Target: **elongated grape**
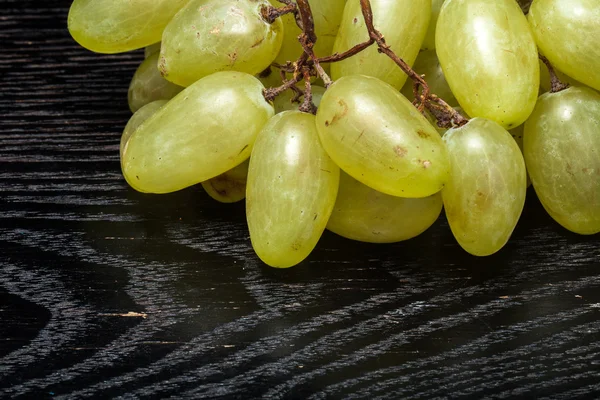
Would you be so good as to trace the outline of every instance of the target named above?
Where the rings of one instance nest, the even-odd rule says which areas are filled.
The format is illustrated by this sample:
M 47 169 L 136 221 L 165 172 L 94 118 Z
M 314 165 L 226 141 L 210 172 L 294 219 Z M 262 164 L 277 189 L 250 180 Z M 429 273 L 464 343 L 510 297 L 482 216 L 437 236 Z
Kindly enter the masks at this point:
M 428 26 L 431 15 L 431 0 L 371 0 L 374 19 L 374 26 L 385 36 L 386 42 L 398 56 L 412 66 L 417 56 Z M 344 76 L 360 74 L 376 77 L 386 82 L 400 91 L 406 80 L 407 76 L 393 61 L 383 54 L 379 54 L 375 45 L 358 54 L 343 61 L 332 64 L 331 69 L 332 78 L 336 80 Z M 362 42 L 368 40 L 368 32 L 365 25 L 359 1 L 348 1 L 345 8 L 341 25 L 333 48 L 333 52 L 343 52 Z
M 142 107 L 147 104 L 157 100 L 169 100 L 183 90 L 183 87 L 174 84 L 164 79 L 161 75 L 157 68 L 159 55 L 160 54 L 156 53 L 143 61 L 137 70 L 133 77 L 128 90 L 128 101 L 131 111 L 135 112 Z
M 323 146 L 335 162 L 347 173 L 364 184 L 386 194 L 404 197 L 426 197 L 440 191 L 447 179 L 449 167 L 446 152 L 439 134 L 427 120 L 408 100 L 392 87 L 375 78 L 358 75 L 341 78 L 332 85 L 323 96 L 317 115 L 317 126 Z
M 506 130 L 492 121 L 481 118 L 475 118 L 462 127 L 450 129 L 443 138 L 447 146 L 452 170 L 449 181 L 442 191 L 442 195 L 447 218 L 453 234 L 463 249 L 476 256 L 490 255 L 498 251 L 506 244 L 512 233 L 522 212 L 526 194 L 526 172 L 523 157 L 517 144 Z
M 123 161 L 123 170 L 125 178 L 134 189 L 154 193 L 169 193 L 211 179 L 239 165 L 249 157 L 255 140 L 258 133 L 274 113 L 274 109 L 264 98 L 262 94 L 264 87 L 256 78 L 248 74 L 230 71 L 224 71 L 205 77 L 183 91 L 170 101 L 137 129 L 124 148 Z
M 120 144 L 120 156 L 121 162 L 123 159 L 123 152 L 125 147 L 131 136 L 137 130 L 140 125 L 153 115 L 169 101 L 165 100 L 157 100 L 146 105 L 142 107 L 134 113 L 126 125 L 122 134 Z
M 600 3 L 596 0 L 535 0 L 530 7 L 528 19 L 537 43 L 541 50 L 554 66 L 569 76 L 595 89 L 600 90 Z
M 147 58 L 156 53 L 160 53 L 160 51 L 161 43 L 159 42 L 148 46 L 146 46 L 144 50 L 144 57 Z
M 258 256 L 268 265 L 281 268 L 290 267 L 299 263 L 306 258 L 315 247 L 325 228 L 335 203 L 339 182 L 339 169 L 330 158 L 320 144 L 313 115 L 294 111 L 286 111 L 273 117 L 260 133 L 252 153 L 248 175 L 246 209 L 251 241 Z
M 442 199 L 439 193 L 425 198 L 413 199 L 390 196 L 374 190 L 356 180 L 342 172 L 340 178 L 340 187 L 335 205 L 327 226 L 330 231 L 349 239 L 373 243 L 391 243 L 410 239 L 419 235 L 429 228 L 439 217 L 442 207 Z
M 246 187 L 249 164 L 249 159 L 236 167 L 216 177 L 202 183 L 203 187 L 209 196 L 222 203 L 234 203 L 243 200 L 246 195 Z
M 580 234 L 594 234 L 600 232 L 600 95 L 591 89 L 579 87 L 571 87 L 558 93 L 547 93 L 541 96 L 532 115 L 525 125 L 524 140 L 524 152 L 530 176 L 537 195 L 550 216 L 567 229 Z
M 413 65 L 413 69 L 420 75 L 425 75 L 425 79 L 430 87 L 430 92 L 435 94 L 452 106 L 458 106 L 458 102 L 454 96 L 445 78 L 435 50 L 429 50 L 425 51 L 421 51 Z M 404 96 L 411 101 L 414 101 L 413 86 L 413 82 L 410 78 L 405 84 L 401 91 Z
M 445 76 L 454 95 L 464 110 L 473 117 L 482 117 L 493 120 L 508 129 L 522 124 L 532 112 L 537 99 L 539 84 L 539 70 L 537 49 L 525 17 L 521 9 L 514 0 L 447 0 L 442 7 L 438 21 L 436 33 L 436 51 Z
M 303 97 L 299 98 L 299 102 L 292 102 L 293 97 L 295 93 L 291 90 L 287 90 L 276 98 L 274 101 L 275 112 L 278 113 L 285 111 L 292 110 L 298 110 L 303 100 Z M 325 92 L 325 88 L 320 86 L 314 85 L 312 87 L 313 103 L 318 107 L 320 103 L 322 97 Z M 301 86 L 300 90 L 305 90 Z
M 426 50 L 431 50 L 435 49 L 435 36 L 437 21 L 439 16 L 440 10 L 445 0 L 431 0 L 432 5 L 431 8 L 431 17 L 425 37 L 422 44 L 421 49 Z
M 79 44 L 90 50 L 101 53 L 120 53 L 144 47 L 160 41 L 163 30 L 167 24 L 179 10 L 187 4 L 189 0 L 74 0 L 69 11 L 68 26 L 70 33 Z
M 214 72 L 228 70 L 244 72 L 255 75 L 266 69 L 274 60 L 280 49 L 283 36 L 282 22 L 278 19 L 271 25 L 261 17 L 261 8 L 270 4 L 265 0 L 192 0 L 183 10 L 175 16 L 165 29 L 162 39 L 159 68 L 163 76 L 168 80 L 182 86 L 188 86 L 197 80 Z
M 334 44 L 341 22 L 346 0 L 319 0 L 317 1 L 310 1 L 310 5 L 313 16 L 315 27 L 315 32 L 318 38 L 313 50 L 317 56 L 322 57 L 331 55 Z M 284 37 L 280 52 L 275 60 L 277 63 L 284 64 L 288 61 L 295 61 L 302 55 L 303 51 L 298 39 L 301 32 L 292 13 L 281 17 L 284 28 Z M 271 0 L 271 4 L 276 7 L 280 7 L 283 5 L 276 0 Z M 324 64 L 324 68 L 328 68 L 328 64 Z

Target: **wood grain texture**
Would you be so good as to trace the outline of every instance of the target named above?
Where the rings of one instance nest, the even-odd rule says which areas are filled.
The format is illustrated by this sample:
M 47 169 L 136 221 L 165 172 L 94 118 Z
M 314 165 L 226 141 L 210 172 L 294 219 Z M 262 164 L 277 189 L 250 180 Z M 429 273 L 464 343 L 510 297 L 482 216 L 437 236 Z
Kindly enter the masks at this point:
M 495 256 L 481 259 L 468 256 L 457 246 L 443 218 L 420 238 L 391 246 L 354 243 L 327 233 L 312 256 L 297 268 L 281 271 L 263 266 L 252 253 L 242 205 L 225 206 L 215 203 L 199 187 L 164 196 L 143 195 L 130 190 L 120 175 L 118 157 L 119 135 L 130 114 L 126 102 L 127 84 L 142 56 L 141 52 L 110 56 L 89 53 L 72 42 L 65 27 L 69 1 L 0 0 L 0 398 L 275 398 L 427 399 L 436 398 L 526 398 L 555 399 L 600 398 L 600 237 L 580 237 L 561 229 L 545 213 L 530 191 L 525 213 L 509 245 Z

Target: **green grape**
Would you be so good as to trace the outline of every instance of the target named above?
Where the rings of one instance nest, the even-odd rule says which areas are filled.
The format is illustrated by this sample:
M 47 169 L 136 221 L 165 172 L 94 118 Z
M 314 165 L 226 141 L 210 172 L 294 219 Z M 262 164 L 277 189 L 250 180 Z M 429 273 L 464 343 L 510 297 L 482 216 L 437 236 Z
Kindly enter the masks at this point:
M 446 152 L 440 136 L 423 115 L 403 96 L 396 89 L 373 77 L 356 75 L 341 78 L 332 85 L 323 96 L 317 115 L 317 126 L 322 143 L 325 149 L 335 162 L 347 173 L 362 183 L 386 194 L 404 197 L 427 197 L 441 190 L 448 177 L 449 166 Z
M 164 28 L 177 12 L 187 4 L 189 0 L 74 0 L 69 11 L 68 26 L 70 33 L 79 44 L 90 50 L 101 53 L 119 53 L 141 48 L 159 42 Z
M 464 126 L 451 129 L 445 134 L 443 139 L 447 146 L 452 170 L 449 181 L 442 191 L 443 202 L 449 224 L 456 239 L 463 249 L 476 256 L 490 255 L 498 251 L 506 244 L 512 233 L 522 212 L 526 194 L 526 171 L 523 157 L 516 143 L 508 132 L 495 122 L 481 118 L 474 118 Z
M 335 205 L 327 226 L 327 229 L 341 236 L 354 240 L 373 243 L 392 243 L 410 239 L 419 235 L 429 228 L 439 217 L 442 207 L 442 199 L 439 193 L 425 198 L 413 199 L 397 197 L 384 194 L 368 187 L 342 172 L 340 178 L 340 187 Z
M 540 59 L 539 63 L 540 67 L 540 88 L 543 93 L 551 91 L 551 78 L 547 67 Z M 578 81 L 572 78 L 553 67 L 555 72 L 557 76 L 561 82 L 566 83 L 572 86 L 576 86 L 580 87 L 585 85 Z
M 144 57 L 147 58 L 156 53 L 160 53 L 160 51 L 161 43 L 159 42 L 148 46 L 146 46 L 144 50 Z
M 161 75 L 157 68 L 159 55 L 160 54 L 156 53 L 143 61 L 134 75 L 130 84 L 128 92 L 128 101 L 131 111 L 135 112 L 143 106 L 157 100 L 169 100 L 183 90 L 183 87 L 174 84 L 164 79 Z
M 275 112 L 278 113 L 285 111 L 292 110 L 297 110 L 301 104 L 303 97 L 300 98 L 299 102 L 292 102 L 292 99 L 295 93 L 291 90 L 287 90 L 277 97 L 274 101 Z M 324 94 L 326 89 L 320 86 L 312 85 L 313 103 L 318 107 L 320 104 L 321 99 Z M 300 90 L 304 91 L 304 85 L 298 87 Z
M 249 164 L 249 159 L 236 167 L 216 177 L 202 183 L 203 187 L 209 196 L 222 203 L 233 203 L 238 202 L 244 199 L 246 195 L 246 186 Z
M 523 145 L 524 127 L 524 123 L 516 128 L 509 130 L 509 132 L 517 144 L 522 153 L 522 155 L 524 150 Z M 531 182 L 528 172 L 527 175 L 527 187 L 531 186 Z
M 458 106 L 458 102 L 454 96 L 445 78 L 436 54 L 435 50 L 428 50 L 426 51 L 421 51 L 413 65 L 413 69 L 420 75 L 425 75 L 425 79 L 429 86 L 431 93 L 435 94 L 452 106 Z M 413 82 L 410 78 L 405 84 L 401 91 L 404 96 L 411 101 L 414 101 L 413 86 Z
M 435 49 L 435 36 L 437 21 L 439 16 L 440 10 L 445 0 L 431 0 L 432 4 L 431 9 L 431 17 L 427 32 L 423 41 L 421 48 L 423 50 L 431 50 Z
M 262 92 L 264 88 L 258 79 L 246 73 L 226 71 L 213 74 L 200 80 L 180 93 L 140 126 L 124 147 L 123 170 L 125 178 L 134 189 L 152 193 L 167 193 L 176 191 L 213 178 L 237 166 L 248 158 L 258 133 L 274 113 L 272 105 L 265 101 Z
M 431 15 L 431 0 L 371 0 L 375 27 L 385 36 L 386 42 L 400 58 L 412 66 L 419 52 L 420 47 L 425 36 Z M 385 55 L 379 54 L 376 46 L 372 46 L 357 55 L 331 65 L 331 74 L 334 81 L 345 76 L 361 74 L 376 77 L 386 82 L 400 91 L 408 76 L 390 59 Z M 362 42 L 369 39 L 367 29 L 365 25 L 359 0 L 347 1 L 342 21 L 332 52 L 343 52 Z
M 550 216 L 567 229 L 580 234 L 594 234 L 600 232 L 600 94 L 590 89 L 581 87 L 571 87 L 557 93 L 546 93 L 541 96 L 532 115 L 525 124 L 524 141 L 524 152 L 530 176 L 538 197 Z
M 534 0 L 530 8 L 528 18 L 537 44 L 543 53 L 556 68 L 571 77 L 595 89 L 600 90 L 600 3 L 596 0 Z
M 539 79 L 538 52 L 526 19 L 519 5 L 513 0 L 448 0 L 443 5 L 439 16 L 436 33 L 436 50 L 446 78 L 453 93 L 460 104 L 469 115 L 493 120 L 508 129 L 522 124 L 532 112 L 538 95 Z
M 123 153 L 125 146 L 129 140 L 131 136 L 138 128 L 141 124 L 153 115 L 169 101 L 167 100 L 157 100 L 146 105 L 137 110 L 130 119 L 125 127 L 121 138 L 120 145 L 120 159 L 123 160 Z
M 281 86 L 283 82 L 280 74 L 279 69 L 271 67 L 268 72 L 264 71 L 256 75 L 256 76 L 263 84 L 265 88 L 269 88 Z
M 258 256 L 267 264 L 274 267 L 284 268 L 294 266 L 306 258 L 315 247 L 325 228 L 334 206 L 339 184 L 339 169 L 334 163 L 321 146 L 315 124 L 315 116 L 297 111 L 286 111 L 273 117 L 259 134 L 251 157 L 248 175 L 246 209 L 251 241 Z
M 168 80 L 182 86 L 188 86 L 199 79 L 218 71 L 230 70 L 244 72 L 255 75 L 266 69 L 274 60 L 280 49 L 283 36 L 283 26 L 279 19 L 270 24 L 261 17 L 261 8 L 269 5 L 268 0 L 192 0 L 183 10 L 174 17 L 164 30 L 161 48 L 159 68 L 163 76 Z
M 314 52 L 318 57 L 322 57 L 331 55 L 334 44 L 341 22 L 346 0 L 318 0 L 309 2 L 313 16 L 315 27 L 315 32 L 318 38 L 314 48 Z M 297 25 L 293 14 L 287 14 L 281 17 L 284 28 L 284 37 L 280 52 L 275 60 L 276 63 L 284 64 L 288 61 L 296 61 L 302 55 L 303 50 L 298 40 L 298 36 L 302 33 Z M 271 0 L 271 4 L 277 8 L 283 5 L 276 0 Z M 325 64 L 323 66 L 326 70 L 329 66 Z

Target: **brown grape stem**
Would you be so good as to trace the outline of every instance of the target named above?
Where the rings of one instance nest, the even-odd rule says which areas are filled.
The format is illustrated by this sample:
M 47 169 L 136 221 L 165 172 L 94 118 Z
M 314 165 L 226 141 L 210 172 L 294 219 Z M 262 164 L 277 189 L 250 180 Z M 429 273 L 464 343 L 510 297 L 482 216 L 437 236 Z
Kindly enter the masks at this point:
M 291 3 L 287 5 L 279 8 L 271 6 L 263 6 L 261 9 L 261 15 L 264 20 L 270 24 L 272 24 L 280 17 L 287 14 L 291 13 L 295 13 L 297 9 L 295 4 Z
M 539 58 L 546 66 L 549 72 L 551 83 L 551 88 L 550 93 L 556 93 L 561 91 L 567 89 L 570 85 L 561 81 L 558 77 L 555 70 L 549 61 L 546 57 L 540 54 Z

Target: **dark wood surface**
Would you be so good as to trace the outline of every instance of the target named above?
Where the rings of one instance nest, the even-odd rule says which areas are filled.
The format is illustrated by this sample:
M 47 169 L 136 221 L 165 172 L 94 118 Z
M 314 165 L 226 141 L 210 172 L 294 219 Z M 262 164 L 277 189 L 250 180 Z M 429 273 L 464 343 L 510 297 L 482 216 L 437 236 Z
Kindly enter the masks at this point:
M 158 398 L 387 398 L 398 399 L 461 398 L 536 398 L 555 399 L 600 398 L 600 237 L 579 237 L 560 228 L 545 213 L 531 191 L 525 213 L 508 246 L 496 255 L 485 259 L 468 256 L 455 244 L 444 218 L 418 239 L 393 245 L 372 245 L 350 242 L 327 232 L 310 258 L 301 265 L 285 271 L 264 267 L 251 252 L 242 204 L 227 206 L 213 202 L 199 187 L 164 196 L 141 195 L 128 188 L 119 171 L 118 152 L 120 133 L 129 116 L 126 99 L 129 80 L 142 57 L 141 52 L 112 56 L 92 54 L 74 44 L 65 28 L 69 1 L 0 0 L 0 398 L 85 398 L 89 397 Z

